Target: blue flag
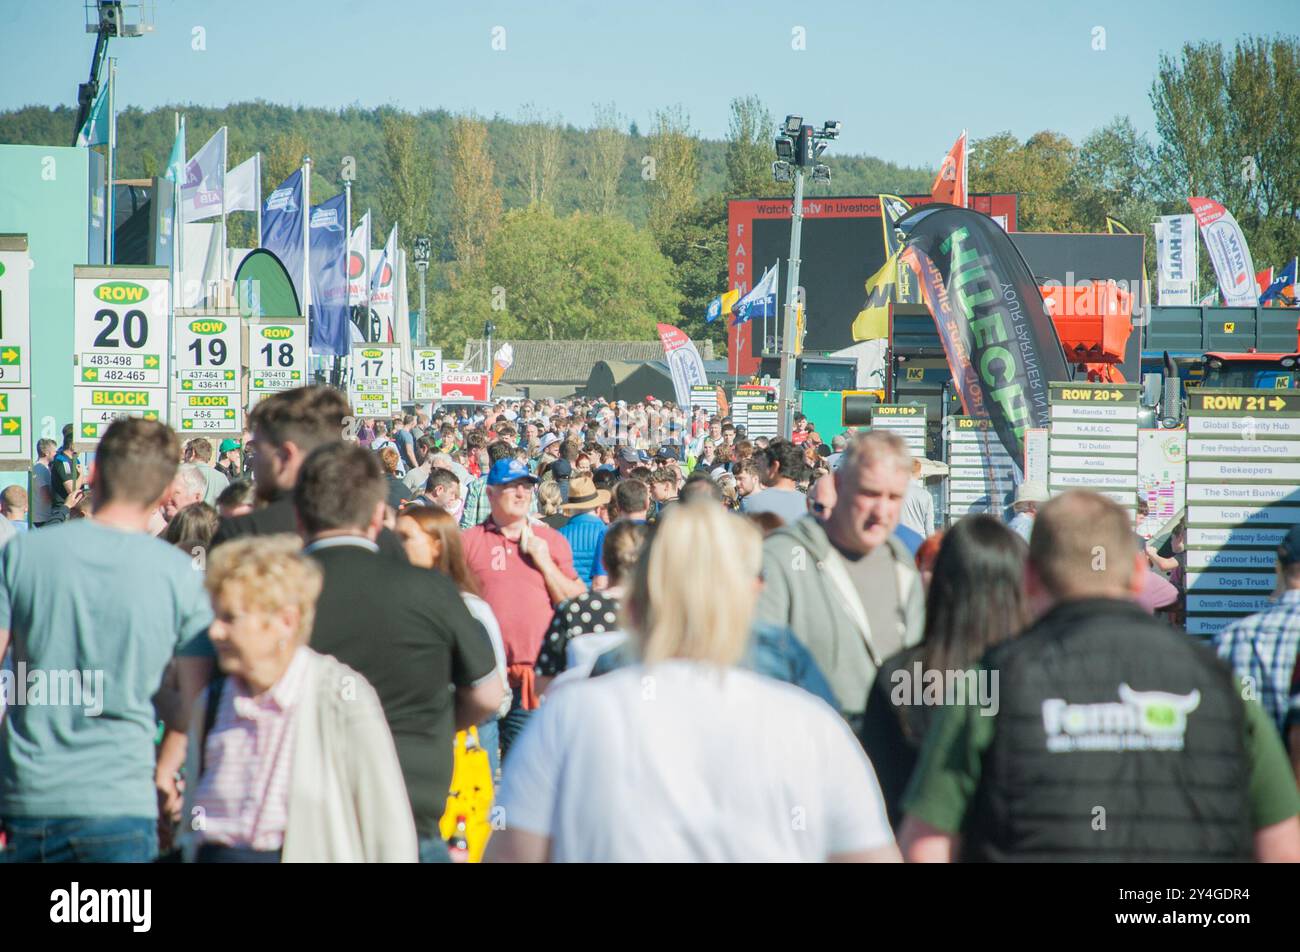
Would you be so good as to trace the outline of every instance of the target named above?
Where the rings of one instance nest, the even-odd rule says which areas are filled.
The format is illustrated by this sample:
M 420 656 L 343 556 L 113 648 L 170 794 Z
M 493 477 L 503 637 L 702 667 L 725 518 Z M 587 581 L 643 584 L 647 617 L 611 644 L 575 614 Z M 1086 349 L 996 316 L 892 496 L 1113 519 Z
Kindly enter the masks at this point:
M 343 357 L 350 351 L 351 327 L 348 299 L 347 261 L 349 232 L 346 220 L 346 195 L 342 193 L 334 198 L 312 207 L 309 223 L 309 264 L 311 287 L 310 322 L 310 348 L 316 353 Z
M 1272 282 L 1260 297 L 1259 302 L 1262 305 L 1278 297 L 1285 292 L 1294 296 L 1294 291 L 1290 290 L 1297 282 L 1298 259 L 1293 257 L 1289 263 L 1280 271 Z
M 719 318 L 722 313 L 722 299 L 720 295 L 709 302 L 706 313 L 706 323 L 711 323 Z
M 304 300 L 302 283 L 304 255 L 304 240 L 303 217 L 305 213 L 303 191 L 303 172 L 300 168 L 273 190 L 263 203 L 261 246 L 277 256 L 293 282 L 299 301 Z
M 755 318 L 775 318 L 777 314 L 777 289 L 779 266 L 779 261 L 777 265 L 767 270 L 754 288 L 738 301 L 734 308 L 735 318 L 732 326 L 738 326 Z

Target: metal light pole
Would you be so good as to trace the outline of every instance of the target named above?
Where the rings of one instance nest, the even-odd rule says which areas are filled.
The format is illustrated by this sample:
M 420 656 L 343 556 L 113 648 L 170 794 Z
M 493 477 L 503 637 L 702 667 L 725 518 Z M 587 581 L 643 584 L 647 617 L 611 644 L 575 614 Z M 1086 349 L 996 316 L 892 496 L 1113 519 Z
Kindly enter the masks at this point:
M 495 326 L 490 318 L 485 324 L 484 331 L 486 342 L 486 356 L 485 360 L 488 377 L 488 398 L 491 399 L 491 395 L 494 372 L 494 367 L 492 347 L 492 338 L 495 331 Z
M 815 161 L 828 146 L 828 141 L 837 138 L 841 129 L 841 122 L 828 120 L 820 131 L 804 123 L 800 116 L 788 114 L 775 143 L 778 159 L 772 166 L 774 180 L 778 182 L 794 181 L 791 239 L 780 362 L 780 386 L 781 406 L 780 435 L 787 440 L 792 436 L 794 414 L 797 404 L 793 378 L 793 365 L 798 343 L 797 314 L 802 301 L 798 301 L 804 170 L 809 168 L 814 182 L 830 182 L 830 168 Z
M 426 236 L 418 236 L 413 243 L 413 259 L 419 274 L 420 283 L 419 308 L 419 329 L 420 346 L 429 347 L 429 337 L 426 310 L 426 277 L 431 255 L 431 239 Z
M 799 286 L 798 281 L 800 262 L 801 229 L 803 217 L 802 203 L 803 193 L 803 170 L 796 165 L 794 172 L 794 195 L 792 207 L 792 224 L 784 319 L 781 345 L 780 372 L 781 411 L 780 432 L 783 439 L 790 439 L 793 429 L 793 417 L 795 406 L 792 375 L 796 332 L 795 299 Z

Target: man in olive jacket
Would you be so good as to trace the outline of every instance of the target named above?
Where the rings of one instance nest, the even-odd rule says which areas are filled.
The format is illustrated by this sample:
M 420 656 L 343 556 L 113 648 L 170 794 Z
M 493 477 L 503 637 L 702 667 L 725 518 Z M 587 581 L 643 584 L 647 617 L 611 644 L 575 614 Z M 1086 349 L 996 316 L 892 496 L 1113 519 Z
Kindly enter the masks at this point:
M 895 434 L 877 431 L 855 437 L 835 475 L 836 503 L 824 523 L 807 516 L 771 534 L 764 544 L 764 587 L 756 609 L 761 620 L 789 626 L 810 651 L 838 697 L 840 710 L 855 731 L 859 729 L 871 685 L 883 660 L 921 641 L 924 618 L 924 590 L 908 548 L 894 536 L 911 475 L 911 457 L 904 442 Z

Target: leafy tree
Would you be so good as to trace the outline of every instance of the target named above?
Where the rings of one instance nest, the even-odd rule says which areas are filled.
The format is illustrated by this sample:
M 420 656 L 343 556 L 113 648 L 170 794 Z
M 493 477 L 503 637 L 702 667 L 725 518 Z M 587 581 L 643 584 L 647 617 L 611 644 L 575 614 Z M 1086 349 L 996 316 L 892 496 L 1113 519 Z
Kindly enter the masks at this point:
M 663 252 L 674 264 L 675 283 L 682 295 L 682 315 L 677 324 L 695 340 L 719 336 L 725 349 L 726 322 L 705 323 L 708 303 L 727 288 L 727 208 L 725 196 L 715 194 L 698 203 L 696 207 L 682 218 L 661 244 Z
M 529 204 L 547 201 L 552 197 L 560 171 L 563 137 L 560 119 L 543 116 L 534 105 L 529 104 L 524 110 L 521 128 L 520 156 L 523 161 Z
M 670 232 L 697 204 L 696 190 L 699 180 L 699 165 L 696 154 L 696 138 L 690 129 L 689 118 L 680 104 L 657 112 L 655 129 L 649 140 L 649 156 L 654 163 L 646 168 L 650 177 L 647 182 L 650 201 L 648 222 L 651 231 L 662 244 Z
M 1239 41 L 1230 53 L 1217 43 L 1186 44 L 1178 56 L 1162 55 L 1150 94 L 1160 138 L 1158 176 L 1165 197 L 1186 210 L 1185 199 L 1195 194 L 1213 198 L 1229 208 L 1245 230 L 1257 265 L 1269 261 L 1280 263 L 1300 246 L 1300 150 L 1295 149 L 1291 118 L 1300 110 L 1300 40 L 1293 38 L 1252 38 Z
M 971 192 L 1018 192 L 1018 229 L 1028 231 L 1065 232 L 1079 230 L 1079 218 L 1073 199 L 1070 176 L 1075 159 L 1075 150 L 1069 139 L 1055 132 L 1043 131 L 1032 135 L 1023 145 L 1008 131 L 975 141 L 972 145 L 968 178 Z
M 417 121 L 408 114 L 393 113 L 384 116 L 382 122 L 384 142 L 384 186 L 380 194 L 380 206 L 385 227 L 377 233 L 385 236 L 394 223 L 399 226 L 399 241 L 409 248 L 414 237 L 430 231 L 433 188 L 432 170 L 433 161 L 426 148 L 422 146 Z M 360 217 L 354 210 L 354 218 Z
M 726 146 L 727 194 L 733 197 L 763 197 L 774 194 L 775 184 L 772 179 L 771 164 L 773 160 L 772 131 L 774 127 L 771 114 L 758 96 L 751 96 L 732 99 L 729 134 Z
M 452 218 L 449 231 L 451 244 L 456 261 L 467 267 L 473 267 L 480 259 L 486 244 L 499 223 L 502 212 L 502 197 L 494 182 L 494 165 L 488 146 L 487 129 L 481 121 L 467 117 L 458 117 L 453 121 L 449 141 L 449 158 L 452 202 Z
M 456 350 L 490 318 L 496 323 L 499 336 L 526 339 L 640 339 L 654 336 L 656 322 L 676 321 L 679 293 L 674 286 L 672 266 L 647 234 L 619 217 L 590 215 L 579 212 L 561 218 L 548 206 L 540 204 L 507 212 L 485 244 L 481 258 L 461 270 L 453 289 L 435 297 L 432 310 L 435 333 L 445 348 Z
M 595 106 L 595 120 L 587 135 L 581 154 L 585 185 L 583 201 L 584 210 L 600 215 L 614 214 L 618 206 L 619 181 L 626 164 L 627 150 L 627 138 L 621 130 L 622 122 L 613 103 Z

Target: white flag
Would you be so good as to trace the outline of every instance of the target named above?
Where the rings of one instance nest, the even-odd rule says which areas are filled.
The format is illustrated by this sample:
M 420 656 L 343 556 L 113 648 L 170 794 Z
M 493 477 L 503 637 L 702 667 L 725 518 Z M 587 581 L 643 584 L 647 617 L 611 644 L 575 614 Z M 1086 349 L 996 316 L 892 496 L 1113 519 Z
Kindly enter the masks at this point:
M 370 270 L 368 266 L 369 259 L 368 252 L 371 240 L 371 219 L 368 210 L 353 231 L 349 239 L 347 268 L 349 304 L 356 306 L 366 302 L 368 277 Z
M 1197 271 L 1198 245 L 1195 215 L 1182 215 L 1162 216 L 1156 223 L 1157 263 L 1157 280 L 1160 305 L 1193 305 L 1193 283 Z
M 400 247 L 397 251 L 397 262 L 393 308 L 396 326 L 394 338 L 399 347 L 403 380 L 402 399 L 409 399 L 413 394 L 414 368 L 406 280 L 407 270 L 406 253 Z
M 226 177 L 225 188 L 225 209 L 227 213 L 238 211 L 258 211 L 261 202 L 260 179 L 260 152 L 229 171 Z
M 1202 197 L 1191 197 L 1188 202 L 1192 207 L 1210 256 L 1226 306 L 1257 306 L 1259 297 L 1252 258 L 1245 237 L 1233 215 L 1218 202 Z
M 397 236 L 397 226 L 394 225 L 383 249 L 376 255 L 372 255 L 372 261 L 376 261 L 371 280 L 371 307 L 380 320 L 379 341 L 394 342 L 394 283 L 396 260 Z
M 226 144 L 226 127 L 222 127 L 186 164 L 182 181 L 181 194 L 182 220 L 186 223 L 222 215 L 223 208 Z

